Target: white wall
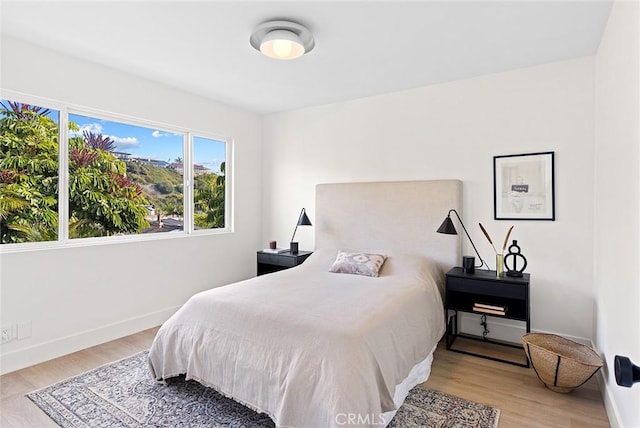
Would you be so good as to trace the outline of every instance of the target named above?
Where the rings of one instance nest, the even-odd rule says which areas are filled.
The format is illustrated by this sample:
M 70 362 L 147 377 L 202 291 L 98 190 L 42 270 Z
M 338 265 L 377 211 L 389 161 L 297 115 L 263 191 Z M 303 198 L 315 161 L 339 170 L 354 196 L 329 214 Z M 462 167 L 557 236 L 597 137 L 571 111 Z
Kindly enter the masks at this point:
M 605 378 L 605 402 L 613 426 L 640 427 L 640 384 L 628 389 L 617 386 L 614 379 L 613 361 L 616 354 L 630 357 L 636 364 L 640 364 L 640 125 L 640 4 L 636 2 L 615 2 L 596 57 L 595 173 L 595 260 L 594 275 L 597 299 L 595 333 L 596 347 L 606 359 L 608 369 L 604 370 Z
M 1 291 L 0 320 L 2 324 L 32 320 L 32 335 L 30 339 L 10 342 L 2 346 L 2 372 L 10 371 L 160 324 L 191 295 L 198 291 L 255 275 L 255 250 L 259 248 L 261 196 L 261 117 L 209 101 L 203 98 L 8 38 L 3 38 L 0 88 L 173 125 L 232 137 L 235 142 L 233 181 L 235 209 L 235 233 L 153 241 L 15 253 L 1 255 L 0 272 Z
M 464 204 L 463 219 L 482 255 L 494 267 L 493 252 L 476 223 L 482 222 L 496 241 L 501 242 L 509 226 L 515 224 L 512 238 L 517 239 L 529 261 L 528 272 L 532 274 L 531 303 L 533 328 L 591 340 L 594 297 L 592 261 L 593 241 L 593 67 L 593 57 L 569 61 L 335 104 L 269 115 L 264 118 L 263 194 L 263 242 L 274 239 L 288 243 L 301 206 L 308 208 L 312 223 L 314 218 L 314 187 L 317 183 L 332 182 L 457 178 L 463 180 Z M 556 160 L 556 221 L 493 221 L 493 156 L 555 150 Z M 299 228 L 300 248 L 313 248 L 313 229 Z M 469 244 L 464 253 L 474 254 Z

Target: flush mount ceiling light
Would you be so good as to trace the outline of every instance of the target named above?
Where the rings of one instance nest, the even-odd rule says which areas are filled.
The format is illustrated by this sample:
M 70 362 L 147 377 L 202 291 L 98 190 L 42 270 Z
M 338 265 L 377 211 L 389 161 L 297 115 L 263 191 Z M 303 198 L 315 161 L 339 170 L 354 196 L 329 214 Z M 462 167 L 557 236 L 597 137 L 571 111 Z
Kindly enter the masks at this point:
M 250 37 L 250 43 L 255 49 L 260 51 L 265 55 L 271 58 L 278 59 L 294 59 L 299 57 L 310 51 L 314 48 L 315 44 L 312 34 L 306 27 L 291 21 L 271 21 L 259 25 Z

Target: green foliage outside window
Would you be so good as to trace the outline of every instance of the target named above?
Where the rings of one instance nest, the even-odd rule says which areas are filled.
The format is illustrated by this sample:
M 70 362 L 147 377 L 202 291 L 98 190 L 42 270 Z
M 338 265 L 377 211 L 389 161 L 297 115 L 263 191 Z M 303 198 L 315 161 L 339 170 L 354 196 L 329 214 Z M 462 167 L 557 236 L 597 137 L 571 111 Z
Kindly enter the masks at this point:
M 136 162 L 127 162 L 127 177 L 142 187 L 149 202 L 150 206 L 153 206 L 155 213 L 163 216 L 172 215 L 183 216 L 183 176 L 174 170 Z
M 202 174 L 195 177 L 194 194 L 194 205 L 195 209 L 194 218 L 194 223 L 196 227 L 203 228 L 221 228 L 225 226 L 225 163 L 221 163 L 221 174 Z
M 23 104 L 8 102 L 0 111 L 0 244 L 36 241 L 57 240 L 58 168 L 58 125 L 47 116 L 48 110 Z M 126 165 L 113 155 L 114 144 L 109 138 L 86 132 L 81 136 L 69 137 L 69 238 L 76 238 L 141 232 L 149 224 L 146 219 L 148 203 L 141 188 L 126 177 Z M 77 127 L 71 124 L 70 131 L 77 131 Z
M 52 119 L 46 116 L 50 111 L 37 107 L 11 103 L 7 106 L 2 105 L 0 124 L 0 243 L 35 241 L 49 241 L 57 239 L 58 181 L 58 126 Z
M 174 169 L 117 159 L 115 142 L 109 137 L 86 131 L 81 134 L 78 126 L 70 121 L 68 150 L 69 200 L 69 218 L 68 231 L 69 239 L 141 233 L 154 230 L 155 226 L 150 227 L 149 218 L 168 216 L 182 217 L 184 202 L 182 173 Z M 59 131 L 58 124 L 50 116 L 50 110 L 39 107 L 3 100 L 0 104 L 0 244 L 30 242 L 54 241 L 58 239 L 58 205 Z M 220 174 L 207 172 L 196 174 L 194 178 L 194 224 L 196 229 L 225 228 L 225 165 L 223 161 Z M 181 166 L 182 157 L 174 161 Z
M 112 140 L 99 134 L 84 132 L 82 137 L 73 137 L 69 139 L 69 238 L 76 238 L 114 235 L 115 234 L 140 233 L 144 228 L 150 226 L 145 216 L 149 213 L 145 207 L 148 202 L 141 187 L 129 179 L 126 174 L 126 164 L 115 157 L 112 152 L 115 146 Z

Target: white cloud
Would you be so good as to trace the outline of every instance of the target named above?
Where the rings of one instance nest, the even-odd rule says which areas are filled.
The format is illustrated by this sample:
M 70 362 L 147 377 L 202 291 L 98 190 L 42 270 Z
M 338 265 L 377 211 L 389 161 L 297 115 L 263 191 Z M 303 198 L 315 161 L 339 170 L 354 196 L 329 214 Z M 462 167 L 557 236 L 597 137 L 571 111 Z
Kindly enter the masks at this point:
M 87 124 L 80 127 L 79 131 L 74 131 L 70 132 L 70 137 L 75 137 L 82 136 L 84 131 L 91 132 L 95 134 L 101 134 L 102 132 L 102 125 L 99 123 L 89 123 L 91 124 Z
M 102 135 L 113 140 L 116 145 L 121 148 L 135 146 L 139 144 L 139 142 L 136 137 L 120 137 L 108 135 L 102 133 L 103 129 L 102 125 L 99 123 L 90 123 L 80 127 L 79 131 L 70 132 L 70 137 L 82 137 L 84 131 Z
M 86 131 L 96 133 L 102 133 L 102 125 L 98 123 L 93 123 L 82 126 L 80 129 L 82 131 Z
M 181 135 L 176 133 L 162 132 L 158 130 L 154 130 L 151 135 L 155 138 L 165 137 L 174 136 L 179 136 Z
M 111 139 L 115 142 L 118 147 L 129 147 L 138 145 L 139 143 L 136 137 L 125 137 L 109 136 L 105 135 L 105 137 L 107 137 Z

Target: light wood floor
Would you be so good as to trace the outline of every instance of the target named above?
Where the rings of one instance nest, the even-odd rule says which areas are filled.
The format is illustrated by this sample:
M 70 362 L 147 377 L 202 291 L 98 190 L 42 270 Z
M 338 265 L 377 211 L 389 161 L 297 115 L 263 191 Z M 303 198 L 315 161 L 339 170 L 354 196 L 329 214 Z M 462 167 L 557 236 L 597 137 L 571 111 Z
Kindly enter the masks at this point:
M 436 351 L 430 379 L 423 385 L 430 388 L 495 407 L 501 410 L 500 427 L 536 428 L 545 427 L 609 427 L 600 394 L 594 379 L 570 394 L 559 394 L 546 389 L 537 378 L 533 370 L 447 351 L 441 346 Z M 0 377 L 0 424 L 3 428 L 24 427 L 44 428 L 57 426 L 27 398 L 25 394 L 105 364 L 131 355 L 146 349 L 150 346 L 157 329 L 151 329 L 5 375 Z
M 521 367 L 449 351 L 441 344 L 435 353 L 431 376 L 424 386 L 470 400 L 501 409 L 500 427 L 536 428 L 547 427 L 610 427 L 595 376 L 581 387 L 568 394 L 557 393 L 547 389 L 537 377 L 533 369 Z

